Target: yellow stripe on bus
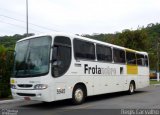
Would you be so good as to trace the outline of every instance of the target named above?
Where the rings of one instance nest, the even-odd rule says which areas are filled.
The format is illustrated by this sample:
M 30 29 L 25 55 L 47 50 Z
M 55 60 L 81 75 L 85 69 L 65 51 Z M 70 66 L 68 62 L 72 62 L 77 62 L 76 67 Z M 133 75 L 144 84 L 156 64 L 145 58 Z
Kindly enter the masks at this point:
M 127 51 L 131 52 L 135 52 L 137 51 L 132 49 L 126 48 L 124 49 Z
M 138 74 L 138 66 L 136 65 L 127 65 L 127 74 Z

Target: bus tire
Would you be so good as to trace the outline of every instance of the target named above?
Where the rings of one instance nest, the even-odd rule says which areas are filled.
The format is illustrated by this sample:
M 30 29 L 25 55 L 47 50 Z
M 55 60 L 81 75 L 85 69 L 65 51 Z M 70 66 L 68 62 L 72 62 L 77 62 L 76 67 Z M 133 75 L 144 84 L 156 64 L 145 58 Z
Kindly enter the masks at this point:
M 77 104 L 75 105 L 82 104 L 84 102 L 86 95 L 84 87 L 80 86 L 82 85 L 78 85 L 74 87 L 72 95 L 72 100 L 73 104 Z
M 131 82 L 129 86 L 128 94 L 131 95 L 135 92 L 135 86 L 134 82 Z

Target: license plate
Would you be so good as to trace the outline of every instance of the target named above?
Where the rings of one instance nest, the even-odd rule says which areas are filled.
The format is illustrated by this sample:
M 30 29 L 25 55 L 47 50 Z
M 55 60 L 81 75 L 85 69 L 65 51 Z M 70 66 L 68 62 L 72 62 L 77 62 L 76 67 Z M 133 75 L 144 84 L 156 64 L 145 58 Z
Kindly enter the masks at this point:
M 32 99 L 29 97 L 24 97 L 24 100 L 29 101 Z

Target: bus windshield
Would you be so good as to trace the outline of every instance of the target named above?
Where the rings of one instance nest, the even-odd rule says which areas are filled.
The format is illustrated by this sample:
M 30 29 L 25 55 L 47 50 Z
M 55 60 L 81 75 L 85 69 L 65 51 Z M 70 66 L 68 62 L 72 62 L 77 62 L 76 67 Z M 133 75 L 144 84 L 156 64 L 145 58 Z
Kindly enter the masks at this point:
M 48 73 L 49 69 L 49 63 L 51 43 L 51 37 L 47 36 L 42 36 L 44 37 L 39 37 L 26 40 L 18 42 L 15 49 L 16 51 L 15 61 L 14 68 L 14 73 L 13 71 L 14 77 L 33 77 L 43 75 Z

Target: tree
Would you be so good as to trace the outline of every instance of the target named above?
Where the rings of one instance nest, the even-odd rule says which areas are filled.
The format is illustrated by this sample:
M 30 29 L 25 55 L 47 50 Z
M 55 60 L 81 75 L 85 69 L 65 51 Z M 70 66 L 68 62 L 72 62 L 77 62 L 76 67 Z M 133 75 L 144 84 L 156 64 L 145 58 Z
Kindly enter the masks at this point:
M 7 51 L 8 49 L 1 45 L 0 46 L 0 98 L 8 97 L 11 93 L 10 92 L 10 83 L 11 69 L 13 66 L 13 55 L 12 53 L 8 54 Z
M 115 44 L 125 47 L 132 49 L 138 50 L 141 51 L 148 51 L 145 49 L 148 49 L 149 45 L 147 34 L 145 30 L 138 30 L 134 31 L 128 30 L 124 30 L 123 32 L 119 34 L 119 37 L 115 40 Z

